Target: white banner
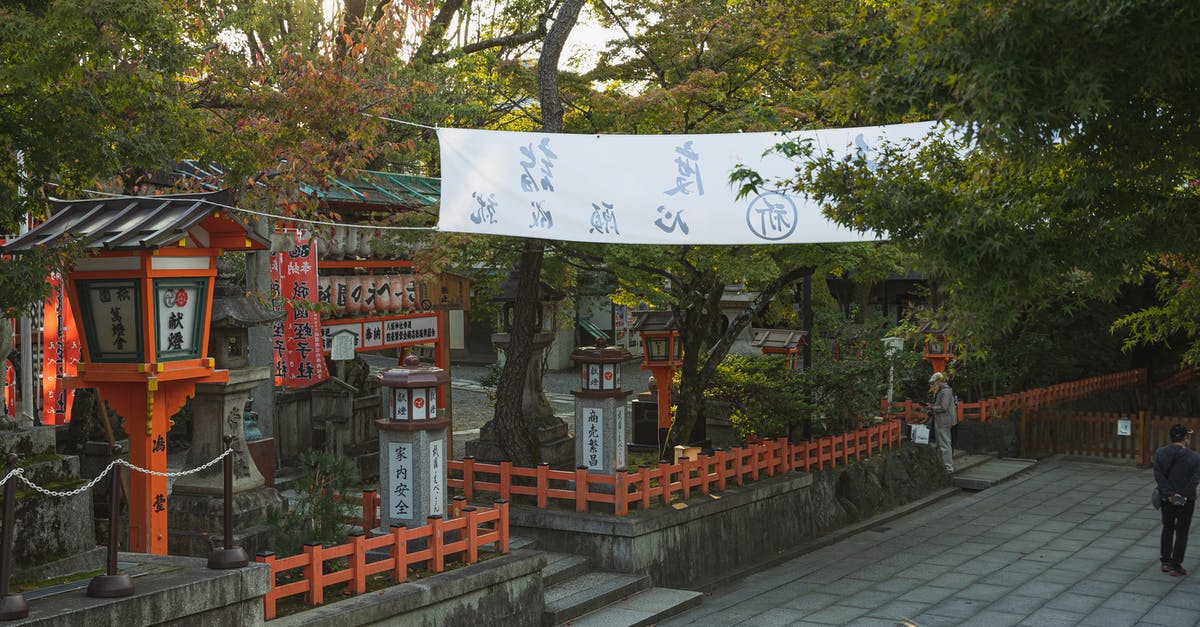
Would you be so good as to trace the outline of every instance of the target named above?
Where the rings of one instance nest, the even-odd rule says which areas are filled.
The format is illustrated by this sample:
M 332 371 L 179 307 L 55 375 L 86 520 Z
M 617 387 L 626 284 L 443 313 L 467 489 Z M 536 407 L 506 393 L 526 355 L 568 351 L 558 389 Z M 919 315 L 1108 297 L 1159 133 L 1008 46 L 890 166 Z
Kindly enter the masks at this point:
M 439 230 L 589 242 L 637 244 L 744 244 L 870 241 L 878 235 L 841 228 L 826 218 L 811 198 L 778 190 L 778 184 L 793 177 L 798 163 L 770 150 L 787 139 L 810 140 L 819 155 L 830 149 L 837 157 L 863 153 L 869 162 L 883 143 L 923 138 L 937 126 L 935 122 L 798 132 L 691 135 L 582 135 L 454 129 L 438 129 L 442 173 Z M 738 200 L 729 176 L 738 165 L 753 169 L 769 183 L 759 193 Z

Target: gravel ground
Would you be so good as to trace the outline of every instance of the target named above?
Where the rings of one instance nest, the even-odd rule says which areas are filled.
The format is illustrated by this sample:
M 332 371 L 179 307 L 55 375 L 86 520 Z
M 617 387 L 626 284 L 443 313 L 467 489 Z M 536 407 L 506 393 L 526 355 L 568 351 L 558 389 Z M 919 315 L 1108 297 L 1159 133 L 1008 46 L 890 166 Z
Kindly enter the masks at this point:
M 488 398 L 488 391 L 479 382 L 490 373 L 491 366 L 484 365 L 451 363 L 452 392 L 453 456 L 458 459 L 465 455 L 465 442 L 478 437 L 480 427 L 493 417 L 493 408 Z M 543 378 L 543 385 L 548 399 L 558 415 L 564 419 L 573 430 L 574 398 L 569 392 L 579 389 L 579 370 L 573 367 L 568 369 L 545 372 Z M 641 360 L 632 360 L 622 365 L 622 384 L 624 389 L 639 393 L 646 390 L 650 373 L 640 369 Z M 395 360 L 384 357 L 364 355 L 373 368 L 385 368 L 395 366 Z M 631 429 L 632 421 L 627 421 Z

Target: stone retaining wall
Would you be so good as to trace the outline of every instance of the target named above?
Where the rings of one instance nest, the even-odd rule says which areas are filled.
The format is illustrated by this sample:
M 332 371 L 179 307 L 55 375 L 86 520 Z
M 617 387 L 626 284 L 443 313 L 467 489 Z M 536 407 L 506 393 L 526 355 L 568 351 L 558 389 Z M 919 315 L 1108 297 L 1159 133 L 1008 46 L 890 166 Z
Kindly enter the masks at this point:
M 731 488 L 710 496 L 696 496 L 683 507 L 660 507 L 622 517 L 606 514 L 586 514 L 512 506 L 509 511 L 512 534 L 537 538 L 539 548 L 589 556 L 598 569 L 649 575 L 654 585 L 701 589 L 795 551 L 797 547 L 831 530 L 866 519 L 922 497 L 949 485 L 949 476 L 942 468 L 936 448 L 907 444 L 898 449 L 835 470 L 812 473 L 793 472 Z
M 362 625 L 403 625 L 407 627 L 452 627 L 540 625 L 544 603 L 541 570 L 546 562 L 545 554 L 539 551 L 518 550 L 476 564 L 328 604 L 297 614 L 272 620 L 272 627 L 310 626 L 315 627 L 346 627 Z

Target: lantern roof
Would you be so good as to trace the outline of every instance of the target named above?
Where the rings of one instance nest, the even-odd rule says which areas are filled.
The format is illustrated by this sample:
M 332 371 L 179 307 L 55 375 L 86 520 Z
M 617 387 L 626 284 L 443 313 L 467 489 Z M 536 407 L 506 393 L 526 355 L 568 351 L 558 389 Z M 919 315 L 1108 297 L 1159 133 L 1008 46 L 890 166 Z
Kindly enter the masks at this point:
M 760 328 L 753 330 L 754 337 L 751 343 L 752 346 L 769 349 L 786 349 L 790 350 L 806 344 L 807 332 L 801 330 Z
M 673 312 L 668 310 L 656 310 L 650 311 L 635 312 L 636 318 L 632 330 L 636 332 L 647 333 L 663 333 L 678 330 L 678 323 Z
M 214 294 L 210 324 L 218 328 L 248 328 L 267 324 L 278 320 L 286 314 L 282 311 L 274 311 L 266 307 L 257 299 L 249 297 L 244 290 L 234 283 L 234 272 L 227 262 L 219 258 L 217 262 L 217 276 L 214 286 Z
M 199 248 L 223 248 L 235 250 L 266 250 L 271 247 L 268 240 L 250 230 L 248 226 L 228 210 L 232 198 L 228 189 L 209 193 L 72 200 L 50 199 L 51 217 L 35 228 L 5 245 L 2 251 L 6 253 L 20 253 L 44 246 L 54 246 L 68 235 L 82 239 L 84 248 L 95 251 L 148 250 L 179 246 L 182 239 Z
M 421 364 L 420 359 L 417 355 L 409 354 L 405 359 L 402 366 L 388 369 L 381 372 L 380 377 L 381 384 L 390 387 L 410 388 L 429 387 L 445 384 L 450 382 L 450 375 L 445 369 L 435 366 Z
M 577 347 L 570 355 L 571 360 L 580 363 L 616 363 L 626 361 L 634 358 L 629 350 L 623 347 L 607 345 L 607 339 L 597 338 L 593 346 Z
M 517 299 L 517 291 L 520 278 L 520 267 L 515 267 L 510 272 L 506 280 L 501 283 L 499 293 L 491 299 L 494 303 L 515 303 Z M 557 302 L 563 300 L 566 296 L 566 292 L 551 286 L 542 280 L 538 282 L 538 292 L 540 300 L 544 302 Z
M 919 332 L 926 334 L 941 335 L 945 335 L 947 332 L 947 325 L 943 324 L 935 326 L 934 322 L 924 322 L 919 328 Z

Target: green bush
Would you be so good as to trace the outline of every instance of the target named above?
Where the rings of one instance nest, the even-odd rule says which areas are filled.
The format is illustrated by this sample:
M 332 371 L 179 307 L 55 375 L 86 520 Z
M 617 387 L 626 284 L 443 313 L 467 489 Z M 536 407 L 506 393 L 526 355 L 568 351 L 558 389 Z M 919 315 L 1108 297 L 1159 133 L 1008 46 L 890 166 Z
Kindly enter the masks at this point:
M 267 523 L 270 528 L 272 545 L 277 554 L 286 556 L 298 554 L 305 542 L 341 543 L 346 539 L 346 519 L 356 513 L 356 506 L 336 497 L 338 493 L 346 494 L 358 480 L 356 469 L 350 459 L 319 451 L 308 451 L 301 455 L 302 471 L 296 485 L 299 497 L 291 501 L 286 511 L 272 509 L 267 512 Z

